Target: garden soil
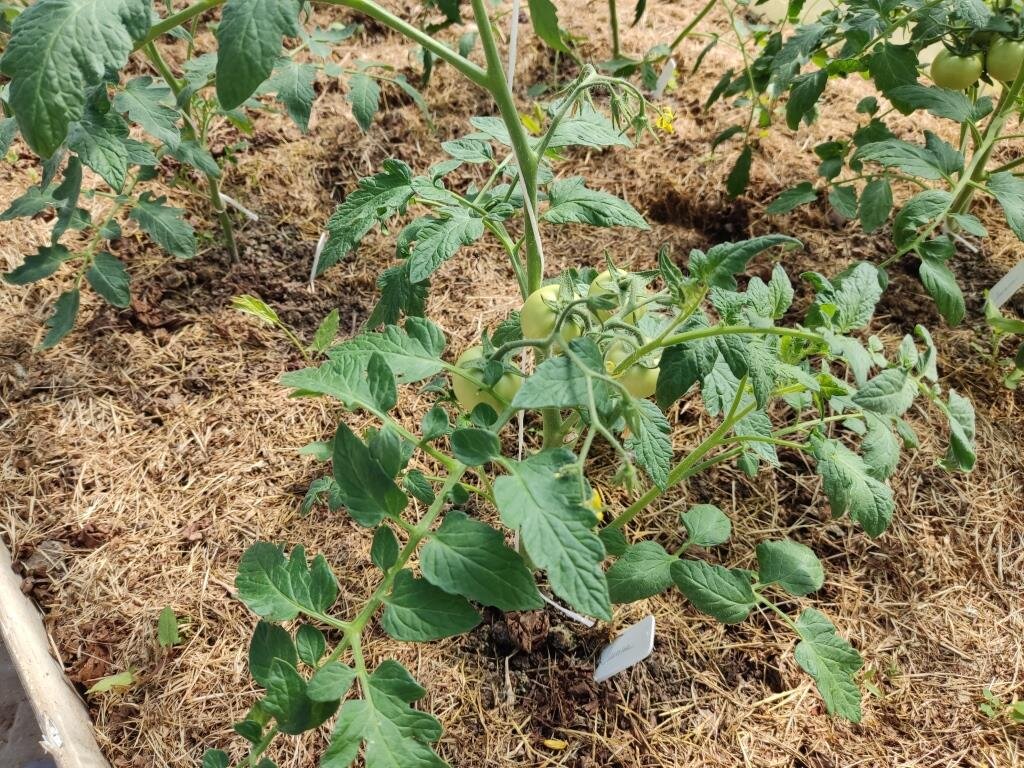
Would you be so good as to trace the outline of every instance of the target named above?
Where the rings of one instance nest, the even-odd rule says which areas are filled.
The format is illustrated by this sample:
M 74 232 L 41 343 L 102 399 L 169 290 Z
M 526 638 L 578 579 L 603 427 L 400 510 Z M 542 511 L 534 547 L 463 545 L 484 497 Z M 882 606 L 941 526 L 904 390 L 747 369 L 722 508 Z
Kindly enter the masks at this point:
M 329 401 L 293 401 L 276 379 L 302 362 L 284 338 L 230 307 L 232 295 L 257 294 L 308 337 L 328 310 L 339 308 L 344 336 L 358 331 L 375 299 L 375 275 L 393 261 L 393 239 L 380 233 L 310 287 L 308 277 L 317 239 L 332 208 L 387 157 L 398 157 L 421 173 L 442 156 L 439 143 L 466 130 L 465 115 L 494 113 L 493 105 L 440 66 L 426 91 L 432 123 L 402 94 L 385 91 L 386 111 L 367 134 L 359 133 L 339 83 L 320 84 L 309 135 L 302 135 L 280 114 L 260 113 L 226 174 L 225 191 L 259 214 L 259 222 L 239 221 L 240 263 L 230 264 L 217 240 L 196 179 L 163 190 L 205 234 L 195 261 L 170 261 L 129 227 L 114 249 L 133 266 L 133 303 L 120 312 L 85 298 L 78 328 L 53 351 L 37 352 L 44 320 L 60 289 L 55 281 L 0 291 L 0 530 L 47 622 L 54 652 L 80 691 L 102 676 L 131 669 L 138 681 L 127 689 L 87 697 L 100 746 L 116 767 L 194 766 L 206 747 L 242 748 L 230 727 L 259 695 L 246 672 L 246 648 L 256 618 L 234 597 L 233 577 L 243 549 L 257 539 L 305 546 L 327 557 L 341 581 L 340 615 L 354 612 L 379 578 L 368 559 L 370 537 L 342 513 L 299 514 L 300 498 L 323 469 L 296 449 L 330 434 L 341 412 Z M 794 663 L 792 634 L 771 614 L 727 628 L 698 613 L 675 591 L 619 610 L 612 625 L 587 630 L 552 611 L 504 616 L 490 611 L 470 635 L 423 645 L 395 644 L 374 625 L 367 649 L 372 661 L 397 657 L 430 692 L 422 704 L 445 725 L 439 751 L 453 766 L 622 766 L 1011 766 L 1023 763 L 1020 732 L 978 712 L 983 689 L 1024 697 L 1024 416 L 1022 396 L 1002 388 L 980 317 L 980 297 L 1023 253 L 992 203 L 980 200 L 976 210 L 994 236 L 957 257 L 955 270 L 967 288 L 969 318 L 960 329 L 944 327 L 909 266 L 895 268 L 872 330 L 892 345 L 920 323 L 934 330 L 943 384 L 971 397 L 978 411 L 978 465 L 972 474 L 949 475 L 937 466 L 947 436 L 932 414 L 910 413 L 922 443 L 892 478 L 898 509 L 891 530 L 873 542 L 846 519 L 831 521 L 820 483 L 802 456 L 782 453 L 782 468 L 750 480 L 734 469 L 717 469 L 670 493 L 634 523 L 632 534 L 678 542 L 677 513 L 693 502 L 713 502 L 726 510 L 735 525 L 732 543 L 709 556 L 741 567 L 753 563 L 753 544 L 765 537 L 789 536 L 812 546 L 826 564 L 826 585 L 807 602 L 824 611 L 864 655 L 864 721 L 855 725 L 828 717 L 811 681 Z M 856 78 L 830 86 L 815 125 L 773 130 L 758 143 L 750 191 L 727 200 L 724 181 L 739 150 L 734 140 L 712 150 L 714 136 L 747 117 L 743 107 L 701 108 L 720 72 L 738 62 L 724 16 L 711 16 L 703 30 L 723 32 L 723 42 L 690 74 L 705 37 L 683 43 L 679 82 L 662 101 L 677 113 L 674 134 L 642 137 L 638 150 L 573 151 L 558 170 L 626 198 L 652 222 L 649 232 L 545 227 L 549 274 L 569 265 L 601 266 L 605 253 L 630 268 L 652 268 L 662 244 L 683 264 L 690 249 L 779 230 L 803 239 L 804 250 L 758 257 L 751 273 L 767 275 L 776 258 L 795 276 L 807 268 L 832 273 L 860 258 L 878 262 L 891 251 L 888 231 L 867 235 L 819 205 L 770 219 L 764 208 L 780 191 L 815 175 L 814 144 L 847 135 L 867 85 Z M 442 268 L 431 292 L 430 312 L 448 334 L 452 355 L 518 306 L 512 274 L 493 243 L 469 247 Z M 656 650 L 648 660 L 602 685 L 591 682 L 595 654 L 611 636 L 649 612 L 657 618 Z M 653 0 L 641 25 L 624 30 L 624 50 L 637 54 L 676 35 L 701 3 Z M 582 49 L 597 58 L 609 51 L 605 3 L 561 0 L 563 24 L 587 38 Z M 414 64 L 401 40 L 368 23 L 359 39 L 337 51 L 342 64 L 361 57 L 390 62 L 413 75 Z M 517 88 L 525 112 L 528 86 L 551 81 L 553 60 L 524 25 Z M 47 238 L 47 221 L 4 223 L 0 265 L 8 269 Z M 300 739 L 281 738 L 269 754 L 283 768 L 314 767 L 327 738 L 325 729 Z M 693 397 L 671 411 L 676 451 L 695 445 L 713 426 Z M 0 207 L 38 178 L 38 166 L 20 143 L 15 164 L 3 167 Z M 180 617 L 183 644 L 167 651 L 156 644 L 157 615 L 166 604 Z M 611 486 L 612 461 L 606 453 L 594 476 L 613 512 L 628 503 L 628 494 Z M 400 400 L 400 417 L 413 427 L 431 399 L 410 388 Z M 928 123 L 917 116 L 893 122 L 909 135 Z M 227 127 L 214 138 L 217 152 L 239 140 Z M 1021 155 L 1020 144 L 1006 144 L 1002 160 Z M 557 77 L 575 72 L 563 58 Z M 350 19 L 336 10 L 320 21 Z

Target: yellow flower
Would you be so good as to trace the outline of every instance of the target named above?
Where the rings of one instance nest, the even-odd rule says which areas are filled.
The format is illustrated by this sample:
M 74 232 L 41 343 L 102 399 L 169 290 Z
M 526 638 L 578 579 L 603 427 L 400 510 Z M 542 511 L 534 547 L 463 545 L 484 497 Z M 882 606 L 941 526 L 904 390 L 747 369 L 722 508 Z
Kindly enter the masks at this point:
M 594 488 L 590 499 L 586 504 L 595 515 L 600 523 L 604 517 L 603 512 L 603 498 L 600 492 L 597 488 Z
M 660 111 L 655 122 L 656 127 L 660 130 L 666 133 L 674 133 L 674 123 L 676 116 L 672 108 L 666 107 L 664 110 Z

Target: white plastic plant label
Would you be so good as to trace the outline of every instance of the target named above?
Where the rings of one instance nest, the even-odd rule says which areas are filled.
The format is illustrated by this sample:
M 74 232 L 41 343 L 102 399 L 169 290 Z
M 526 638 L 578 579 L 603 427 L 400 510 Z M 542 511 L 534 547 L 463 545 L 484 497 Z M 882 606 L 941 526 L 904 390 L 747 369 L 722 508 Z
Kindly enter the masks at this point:
M 649 615 L 640 621 L 622 632 L 601 652 L 594 676 L 595 682 L 602 682 L 647 658 L 654 651 L 655 619 L 653 615 Z
M 1002 307 L 1024 284 L 1024 260 L 1021 260 L 1005 275 L 995 284 L 989 292 L 988 297 L 989 301 L 997 308 Z
M 652 94 L 652 99 L 660 99 L 664 93 L 666 87 L 675 72 L 677 65 L 674 58 L 669 57 L 665 63 L 659 76 Z

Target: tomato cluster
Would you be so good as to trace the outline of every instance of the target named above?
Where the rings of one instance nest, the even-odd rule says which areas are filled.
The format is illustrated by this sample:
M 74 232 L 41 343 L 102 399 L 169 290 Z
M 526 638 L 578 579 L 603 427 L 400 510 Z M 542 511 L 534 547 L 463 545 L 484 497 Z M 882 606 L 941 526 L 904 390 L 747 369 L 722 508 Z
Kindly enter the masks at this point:
M 995 82 L 1010 83 L 1017 77 L 1024 62 L 1024 40 L 1016 40 L 1003 37 L 995 37 L 990 44 L 986 52 L 976 52 L 962 55 L 947 49 L 942 50 L 932 62 L 930 71 L 933 81 L 940 87 L 952 90 L 965 90 L 976 84 L 985 71 Z
M 465 411 L 470 412 L 482 402 L 500 412 L 500 400 L 511 401 L 521 385 L 521 373 L 513 371 L 506 372 L 494 386 L 482 388 L 469 379 L 480 381 L 483 371 L 473 362 L 483 357 L 483 347 L 473 346 L 465 349 L 455 365 L 466 372 L 469 378 L 456 375 L 453 379 L 453 388 L 457 401 Z M 655 393 L 659 370 L 658 366 L 639 361 L 620 373 L 617 369 L 637 348 L 638 339 L 629 334 L 615 335 L 604 344 L 604 364 L 606 372 L 622 385 L 635 398 L 649 398 Z M 557 282 L 542 287 L 528 296 L 519 312 L 521 330 L 524 338 L 544 340 L 554 333 L 560 314 L 560 287 Z M 594 309 L 591 316 L 602 324 L 615 316 L 621 295 L 645 296 L 644 279 L 629 273 L 604 271 L 593 279 L 585 296 L 580 293 L 573 298 L 600 298 L 613 307 Z M 571 340 L 582 335 L 584 328 L 573 316 L 564 319 L 548 351 L 558 355 Z M 624 323 L 634 325 L 646 314 L 647 306 L 640 305 L 624 316 Z

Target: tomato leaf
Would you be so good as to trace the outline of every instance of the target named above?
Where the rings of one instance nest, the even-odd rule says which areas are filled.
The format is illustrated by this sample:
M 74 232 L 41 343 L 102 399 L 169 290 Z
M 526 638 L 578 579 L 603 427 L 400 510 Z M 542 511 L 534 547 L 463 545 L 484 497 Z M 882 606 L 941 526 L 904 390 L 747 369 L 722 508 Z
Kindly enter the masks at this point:
M 283 37 L 294 37 L 299 35 L 298 15 L 300 6 L 295 0 L 227 0 L 223 8 L 221 20 L 215 32 L 218 43 L 216 70 L 216 90 L 218 99 L 224 109 L 232 110 L 244 103 L 271 74 L 282 49 Z
M 650 597 L 665 590 L 673 584 L 671 565 L 679 559 L 667 553 L 661 545 L 653 541 L 642 541 L 627 548 L 606 573 L 610 598 L 613 603 L 630 603 Z
M 803 596 L 820 589 L 824 582 L 824 572 L 821 563 L 809 547 L 789 539 L 773 541 L 765 541 L 758 544 L 756 550 L 758 565 L 758 579 L 762 584 L 777 583 L 790 594 L 797 596 Z
M 464 633 L 475 627 L 481 621 L 481 617 L 465 598 L 445 592 L 424 579 L 418 579 L 408 570 L 402 570 L 396 576 L 391 593 L 384 600 L 386 608 L 381 620 L 381 627 L 394 639 L 417 642 L 425 642 Z
M 822 613 L 809 607 L 801 613 L 795 625 L 801 639 L 795 650 L 795 656 L 800 667 L 813 677 L 830 713 L 837 714 L 853 722 L 859 722 L 861 718 L 860 693 L 853 676 L 861 667 L 863 663 L 859 653 L 845 640 L 837 635 L 834 627 Z

